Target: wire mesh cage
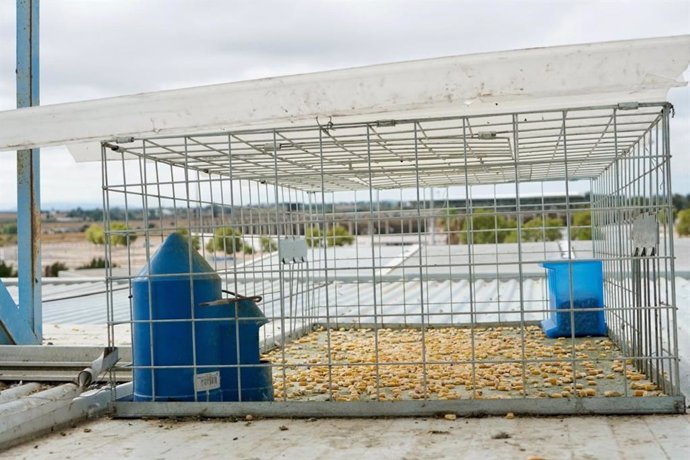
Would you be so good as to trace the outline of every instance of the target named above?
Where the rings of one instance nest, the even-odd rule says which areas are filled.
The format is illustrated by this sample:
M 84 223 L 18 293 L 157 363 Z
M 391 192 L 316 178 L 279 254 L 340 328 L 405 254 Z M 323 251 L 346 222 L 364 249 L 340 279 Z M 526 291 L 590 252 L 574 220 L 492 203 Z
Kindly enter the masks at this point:
M 118 413 L 128 415 L 238 414 L 351 415 L 420 414 L 447 411 L 469 413 L 682 412 L 678 372 L 668 120 L 672 107 L 659 103 L 480 116 L 393 120 L 145 138 L 102 142 L 106 259 L 116 244 L 128 245 L 128 264 L 107 269 L 109 340 L 112 347 L 118 329 L 131 328 L 134 357 L 134 401 L 117 402 Z

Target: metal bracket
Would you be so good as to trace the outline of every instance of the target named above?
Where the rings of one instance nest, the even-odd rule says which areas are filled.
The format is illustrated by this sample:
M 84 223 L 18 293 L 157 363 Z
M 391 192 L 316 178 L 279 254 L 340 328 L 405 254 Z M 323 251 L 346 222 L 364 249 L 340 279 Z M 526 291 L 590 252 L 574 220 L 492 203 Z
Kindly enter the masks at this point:
M 307 259 L 307 245 L 305 239 L 279 239 L 278 244 L 279 257 L 282 264 L 297 263 L 304 263 Z
M 627 102 L 625 103 L 619 103 L 616 107 L 620 110 L 635 110 L 639 109 L 641 103 L 637 102 Z
M 118 362 L 119 358 L 118 347 L 106 347 L 103 351 L 99 358 L 93 361 L 90 366 L 81 371 L 78 375 L 76 381 L 80 388 L 84 389 L 91 385 L 95 381 L 101 373 L 110 369 Z
M 21 314 L 20 310 L 13 300 L 6 287 L 0 279 L 0 344 L 6 344 L 10 345 L 21 344 L 33 344 L 38 342 L 38 338 L 35 335 L 26 318 Z
M 498 134 L 494 131 L 490 131 L 488 132 L 479 132 L 476 137 L 479 139 L 485 140 L 496 139 Z
M 637 216 L 634 220 L 631 235 L 635 249 L 640 252 L 644 251 L 648 255 L 655 249 L 659 243 L 659 224 L 655 215 L 645 213 Z

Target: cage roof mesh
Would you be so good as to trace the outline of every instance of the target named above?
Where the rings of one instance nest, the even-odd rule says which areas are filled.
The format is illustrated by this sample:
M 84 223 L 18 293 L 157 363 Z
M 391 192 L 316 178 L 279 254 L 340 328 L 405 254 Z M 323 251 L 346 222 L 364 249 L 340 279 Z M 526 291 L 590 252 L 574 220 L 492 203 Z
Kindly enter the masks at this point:
M 633 110 L 617 110 L 609 108 L 450 118 L 394 121 L 390 120 L 342 125 L 315 125 L 310 127 L 200 134 L 195 135 L 142 138 L 117 145 L 118 154 L 108 153 L 108 158 L 144 158 L 180 166 L 210 174 L 269 183 L 307 191 L 344 191 L 370 188 L 381 189 L 452 186 L 466 184 L 492 184 L 564 179 L 574 180 L 594 178 L 612 164 L 616 156 L 628 154 L 647 132 L 659 123 L 662 104 L 650 105 Z

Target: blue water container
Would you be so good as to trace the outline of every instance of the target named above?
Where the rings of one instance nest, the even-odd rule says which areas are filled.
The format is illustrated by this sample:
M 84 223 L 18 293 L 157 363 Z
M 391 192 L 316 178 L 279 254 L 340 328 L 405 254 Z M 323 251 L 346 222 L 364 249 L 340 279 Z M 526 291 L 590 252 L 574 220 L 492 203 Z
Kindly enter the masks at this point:
M 547 278 L 549 295 L 550 317 L 542 321 L 542 327 L 547 337 L 552 338 L 572 336 L 571 325 L 571 270 L 572 267 L 572 308 L 577 309 L 583 309 L 602 308 L 597 311 L 574 311 L 574 335 L 578 337 L 583 336 L 604 336 L 608 333 L 604 314 L 603 277 L 602 262 L 598 260 L 561 260 L 541 263 L 543 267 L 547 269 Z
M 197 401 L 238 401 L 237 368 L 221 367 L 238 363 L 237 343 L 240 347 L 240 363 L 258 366 L 241 369 L 242 400 L 272 400 L 271 367 L 260 362 L 258 334 L 259 327 L 267 321 L 256 305 L 249 299 L 242 300 L 236 310 L 237 302 L 222 301 L 221 280 L 202 256 L 195 250 L 190 250 L 187 238 L 175 232 L 167 238 L 132 283 L 133 307 L 133 400 L 140 401 Z M 193 374 L 196 357 L 197 374 Z M 155 323 L 149 320 L 169 320 Z

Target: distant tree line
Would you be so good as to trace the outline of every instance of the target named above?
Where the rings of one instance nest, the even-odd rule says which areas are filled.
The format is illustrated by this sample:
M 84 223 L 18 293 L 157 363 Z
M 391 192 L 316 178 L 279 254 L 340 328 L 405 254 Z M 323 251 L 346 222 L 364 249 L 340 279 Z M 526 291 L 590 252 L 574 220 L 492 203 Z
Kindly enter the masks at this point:
M 672 198 L 672 204 L 674 209 L 674 213 L 678 214 L 677 213 L 683 210 L 690 209 L 690 193 L 686 194 L 688 195 L 674 194 Z
M 439 219 L 437 224 L 446 231 L 448 244 L 492 244 L 524 242 L 555 241 L 568 237 L 565 234 L 567 227 L 563 218 L 558 216 L 537 216 L 524 220 L 519 227 L 517 219 L 488 209 L 476 209 L 469 217 L 459 214 L 454 208 L 447 211 L 447 217 Z M 591 240 L 592 236 L 591 223 L 591 215 L 589 211 L 584 210 L 575 213 L 572 218 L 570 229 L 571 238 L 575 240 Z
M 212 216 L 217 218 L 230 216 L 233 212 L 233 207 L 226 205 L 208 205 L 203 207 L 189 210 L 185 207 L 181 208 L 152 208 L 148 209 L 148 220 L 155 220 L 167 217 L 182 216 L 186 217 L 189 211 L 194 215 Z M 357 202 L 327 203 L 322 204 L 316 203 L 311 204 L 311 211 L 315 213 L 320 212 L 333 213 L 351 211 L 363 212 L 371 210 L 369 201 L 359 201 Z M 559 209 L 564 201 L 564 195 L 534 196 L 520 198 L 520 207 L 524 209 L 528 208 L 539 207 L 543 204 L 546 211 Z M 513 197 L 503 197 L 499 198 L 472 198 L 472 208 L 481 209 L 497 207 L 507 212 L 515 211 L 517 207 L 517 200 Z M 124 208 L 112 207 L 109 211 L 109 217 L 110 221 L 143 220 L 144 216 L 143 209 L 129 209 L 126 213 Z M 99 222 L 103 221 L 103 210 L 99 208 L 87 209 L 78 207 L 66 212 L 67 217 L 80 218 L 86 221 Z M 445 199 L 441 200 L 422 200 L 423 207 L 436 209 L 447 208 L 465 208 L 468 200 L 462 199 Z M 404 201 L 386 200 L 375 203 L 376 210 L 416 209 L 417 205 L 416 201 L 412 200 Z M 690 193 L 684 195 L 675 193 L 672 198 L 674 213 L 690 208 Z M 307 206 L 302 203 L 283 202 L 278 205 L 279 209 L 289 212 L 300 212 L 307 211 Z M 571 206 L 590 203 L 590 194 L 586 193 L 582 195 L 570 195 L 569 200 Z M 275 204 L 267 203 L 260 206 L 253 205 L 254 208 L 275 208 Z M 648 197 L 639 197 L 642 202 L 649 201 Z
M 13 222 L 9 222 L 11 223 L 6 223 L 0 227 L 0 233 L 7 235 L 16 235 L 17 233 L 17 224 Z
M 72 218 L 81 219 L 85 221 L 99 221 L 99 222 L 103 220 L 103 209 L 91 209 L 85 210 L 80 207 L 76 208 L 66 212 L 66 217 Z
M 110 226 L 110 230 L 116 232 L 116 233 L 110 235 L 110 244 L 114 246 L 127 246 L 132 243 L 137 239 L 137 235 L 127 230 L 129 230 L 125 223 L 121 222 L 111 222 Z M 85 236 L 88 241 L 94 244 L 101 245 L 105 244 L 105 233 L 102 225 L 98 224 L 92 224 L 85 230 Z
M 17 271 L 12 264 L 8 264 L 4 261 L 0 260 L 0 278 L 7 277 L 5 278 L 10 278 L 17 277 Z
M 685 237 L 690 236 L 690 208 L 678 212 L 676 220 L 676 230 L 680 236 L 684 236 Z

